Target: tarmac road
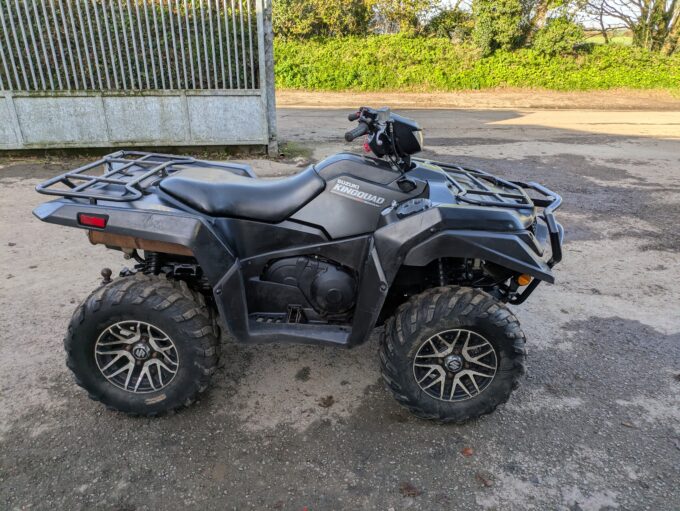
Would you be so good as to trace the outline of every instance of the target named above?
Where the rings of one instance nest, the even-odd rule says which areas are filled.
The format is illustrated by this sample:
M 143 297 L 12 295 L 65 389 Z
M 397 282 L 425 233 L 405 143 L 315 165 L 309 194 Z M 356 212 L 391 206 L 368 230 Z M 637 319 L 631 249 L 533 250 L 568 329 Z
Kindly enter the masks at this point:
M 566 227 L 565 259 L 557 270 L 557 285 L 542 285 L 525 305 L 514 308 L 528 337 L 529 373 L 508 404 L 491 415 L 462 426 L 442 426 L 413 418 L 396 404 L 382 386 L 378 372 L 376 338 L 352 352 L 305 346 L 226 346 L 224 367 L 216 375 L 212 389 L 193 408 L 158 419 L 135 419 L 105 410 L 76 387 L 64 364 L 61 340 L 73 309 L 97 284 L 101 267 L 121 268 L 125 262 L 117 254 L 89 245 L 83 233 L 38 222 L 29 212 L 43 199 L 32 191 L 37 182 L 76 164 L 76 159 L 0 159 L 0 509 L 309 509 L 460 509 L 671 510 L 680 508 L 680 242 L 680 121 L 676 112 L 645 112 L 621 117 L 617 112 L 487 111 L 422 110 L 402 112 L 417 118 L 426 129 L 427 157 L 476 165 L 508 177 L 540 181 L 563 194 L 565 204 L 559 217 Z M 344 148 L 345 110 L 284 109 L 279 114 L 280 137 L 312 148 L 315 159 Z M 262 176 L 295 171 L 295 165 L 261 160 L 253 165 Z

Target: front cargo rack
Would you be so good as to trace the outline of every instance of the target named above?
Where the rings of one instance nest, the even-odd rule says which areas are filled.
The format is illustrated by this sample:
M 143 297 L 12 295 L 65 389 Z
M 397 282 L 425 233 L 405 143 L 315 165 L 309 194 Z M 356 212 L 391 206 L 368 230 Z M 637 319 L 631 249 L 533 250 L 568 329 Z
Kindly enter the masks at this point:
M 448 179 L 451 184 L 458 192 L 456 196 L 458 200 L 470 204 L 484 206 L 513 208 L 517 209 L 539 207 L 544 209 L 544 213 L 550 214 L 560 207 L 562 200 L 560 196 L 547 188 L 534 182 L 509 181 L 481 170 L 453 164 L 421 159 L 413 159 L 419 163 L 432 164 L 440 167 L 445 170 Z M 529 196 L 526 190 L 532 190 L 542 197 Z M 495 190 L 485 183 L 485 181 L 495 186 Z M 494 200 L 473 197 L 490 197 Z
M 416 162 L 422 164 L 430 164 L 438 166 L 444 170 L 451 185 L 455 188 L 457 199 L 462 202 L 481 206 L 502 207 L 519 209 L 524 208 L 531 208 L 535 206 L 546 207 L 552 203 L 553 197 L 546 199 L 529 197 L 524 188 L 535 188 L 528 184 L 503 179 L 481 170 L 454 164 L 416 158 L 412 159 Z
M 191 157 L 136 151 L 118 151 L 93 162 L 45 181 L 36 187 L 36 191 L 43 194 L 65 197 L 86 199 L 93 203 L 99 200 L 123 202 L 141 199 L 146 189 L 156 184 L 165 177 L 187 166 L 200 167 L 216 167 L 254 177 L 252 171 L 245 165 L 198 160 Z
M 538 207 L 543 208 L 540 214 L 547 226 L 550 239 L 552 254 L 547 263 L 551 268 L 562 259 L 562 252 L 563 230 L 554 218 L 554 211 L 560 207 L 562 203 L 561 196 L 538 183 L 532 182 L 509 181 L 480 170 L 449 163 L 439 162 L 425 159 L 413 158 L 418 164 L 430 164 L 438 166 L 445 171 L 449 182 L 457 191 L 457 199 L 465 203 L 482 206 L 513 208 L 517 209 Z M 540 281 L 534 280 L 523 295 L 525 299 Z M 526 190 L 531 190 L 541 195 L 541 197 L 529 196 Z M 522 303 L 518 301 L 511 303 Z

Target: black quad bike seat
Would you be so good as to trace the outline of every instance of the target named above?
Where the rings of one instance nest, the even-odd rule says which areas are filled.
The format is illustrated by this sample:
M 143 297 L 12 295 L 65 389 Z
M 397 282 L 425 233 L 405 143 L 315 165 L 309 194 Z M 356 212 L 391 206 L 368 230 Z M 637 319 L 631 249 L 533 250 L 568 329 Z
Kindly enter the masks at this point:
M 160 188 L 171 196 L 208 215 L 218 217 L 234 217 L 269 222 L 279 222 L 284 220 L 301 207 L 319 194 L 325 188 L 325 182 L 316 172 L 312 166 L 295 175 L 278 179 L 262 179 L 239 176 L 221 169 L 205 168 L 186 168 L 161 181 Z

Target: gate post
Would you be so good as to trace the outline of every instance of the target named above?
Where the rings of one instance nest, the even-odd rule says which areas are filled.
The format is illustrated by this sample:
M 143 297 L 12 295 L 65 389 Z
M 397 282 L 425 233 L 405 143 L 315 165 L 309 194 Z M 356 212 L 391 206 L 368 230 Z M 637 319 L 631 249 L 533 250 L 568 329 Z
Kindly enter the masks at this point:
M 275 85 L 274 62 L 274 39 L 272 19 L 272 0 L 257 0 L 257 4 L 259 13 L 258 18 L 259 49 L 260 87 L 266 110 L 268 135 L 268 144 L 267 151 L 269 156 L 273 157 L 278 155 L 277 125 L 276 114 Z

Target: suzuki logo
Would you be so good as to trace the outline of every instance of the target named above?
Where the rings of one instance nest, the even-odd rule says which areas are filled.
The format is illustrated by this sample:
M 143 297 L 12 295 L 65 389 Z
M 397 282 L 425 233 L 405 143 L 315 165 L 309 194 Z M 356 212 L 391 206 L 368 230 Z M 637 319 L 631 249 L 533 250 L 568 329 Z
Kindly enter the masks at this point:
M 331 192 L 340 195 L 374 206 L 379 207 L 384 204 L 386 199 L 382 197 L 362 191 L 361 190 L 359 185 L 355 183 L 341 179 L 338 179 Z

